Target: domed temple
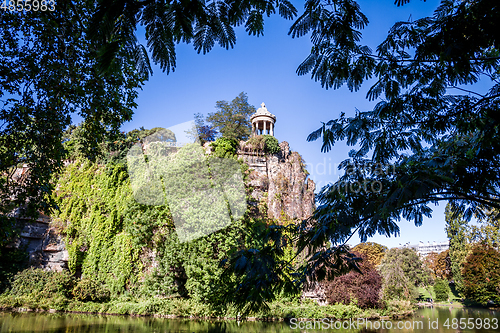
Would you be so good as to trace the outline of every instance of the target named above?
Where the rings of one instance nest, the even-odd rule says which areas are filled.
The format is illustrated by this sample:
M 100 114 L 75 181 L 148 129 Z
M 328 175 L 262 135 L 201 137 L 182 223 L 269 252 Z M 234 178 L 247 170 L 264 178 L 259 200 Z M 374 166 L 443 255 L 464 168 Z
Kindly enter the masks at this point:
M 251 116 L 252 128 L 252 136 L 268 134 L 269 135 L 274 136 L 274 125 L 276 121 L 276 116 L 270 113 L 267 109 L 264 102 L 262 103 L 260 108 Z

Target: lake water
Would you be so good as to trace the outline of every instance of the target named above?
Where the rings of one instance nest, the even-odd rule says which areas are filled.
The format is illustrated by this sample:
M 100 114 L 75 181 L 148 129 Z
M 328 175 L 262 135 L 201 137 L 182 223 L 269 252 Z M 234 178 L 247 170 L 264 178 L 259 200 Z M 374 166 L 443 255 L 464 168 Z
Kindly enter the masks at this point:
M 341 321 L 320 320 L 281 322 L 250 322 L 194 320 L 166 319 L 146 317 L 112 316 L 106 316 L 75 314 L 21 313 L 0 312 L 0 332 L 70 332 L 74 333 L 95 332 L 117 333 L 138 332 L 222 332 L 230 333 L 235 332 L 247 333 L 252 332 L 353 332 L 480 332 L 500 332 L 500 311 L 477 309 L 453 309 L 442 307 L 418 309 L 414 316 L 397 321 L 373 320 L 365 321 L 361 320 Z

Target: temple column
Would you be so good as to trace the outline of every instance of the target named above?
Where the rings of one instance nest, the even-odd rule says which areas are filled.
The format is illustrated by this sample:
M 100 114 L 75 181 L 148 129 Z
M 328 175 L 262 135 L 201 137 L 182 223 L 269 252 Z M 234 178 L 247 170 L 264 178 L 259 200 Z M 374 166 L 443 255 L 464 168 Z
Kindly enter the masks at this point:
M 270 113 L 267 109 L 264 102 L 262 103 L 260 108 L 252 115 L 250 119 L 252 122 L 253 127 L 252 128 L 253 135 L 269 135 L 274 136 L 276 116 Z

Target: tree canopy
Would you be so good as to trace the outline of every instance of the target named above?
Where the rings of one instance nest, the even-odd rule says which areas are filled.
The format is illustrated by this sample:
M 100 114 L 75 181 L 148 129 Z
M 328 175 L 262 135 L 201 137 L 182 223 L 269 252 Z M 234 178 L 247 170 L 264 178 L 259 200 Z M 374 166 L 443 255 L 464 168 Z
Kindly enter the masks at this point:
M 388 236 L 399 234 L 398 223 L 402 217 L 413 222 L 418 226 L 433 213 L 430 205 L 442 201 L 449 201 L 453 214 L 461 214 L 467 220 L 474 214 L 479 217 L 500 206 L 500 147 L 498 106 L 500 102 L 499 34 L 500 8 L 496 1 L 442 1 L 432 16 L 395 23 L 374 53 L 361 42 L 361 30 L 368 22 L 355 1 L 335 1 L 331 7 L 325 1 L 306 1 L 306 11 L 292 26 L 293 37 L 309 34 L 314 45 L 311 53 L 298 69 L 299 74 L 310 74 L 326 88 L 338 88 L 345 84 L 350 90 L 358 90 L 369 78 L 373 83 L 367 94 L 367 99 L 378 102 L 372 110 L 360 111 L 350 118 L 342 112 L 338 118 L 327 122 L 308 136 L 309 141 L 323 138 L 322 152 L 328 152 L 339 140 L 355 147 L 341 166 L 346 172 L 338 181 L 323 188 L 317 197 L 319 204 L 312 220 L 317 221 L 309 238 L 320 244 L 332 240 L 340 246 L 357 231 L 363 241 L 377 233 Z M 400 5 L 409 1 L 395 1 Z
M 451 275 L 452 275 L 456 290 L 461 293 L 463 292 L 463 283 L 462 268 L 470 248 L 470 244 L 468 234 L 468 223 L 460 216 L 454 216 L 449 206 L 447 206 L 445 212 L 446 227 L 445 228 L 450 242 L 449 253 L 451 264 Z
M 222 100 L 216 102 L 216 112 L 209 113 L 206 121 L 224 137 L 228 139 L 232 139 L 237 141 L 242 140 L 246 141 L 250 136 L 251 132 L 250 117 L 256 110 L 254 106 L 249 104 L 247 94 L 242 92 L 230 102 Z
M 450 257 L 449 250 L 438 253 L 432 252 L 425 257 L 424 262 L 431 272 L 434 278 L 444 279 L 448 281 L 452 278 L 452 272 L 451 265 L 452 265 Z
M 113 64 L 116 53 L 125 45 L 137 45 L 136 27 L 140 25 L 145 26 L 145 36 L 153 61 L 159 65 L 162 70 L 168 73 L 175 70 L 176 64 L 176 43 L 193 43 L 196 52 L 206 54 L 217 44 L 226 49 L 234 47 L 236 40 L 235 28 L 244 24 L 246 32 L 250 35 L 261 36 L 264 31 L 264 17 L 277 13 L 285 19 L 291 19 L 296 16 L 297 10 L 288 0 L 273 0 L 257 1 L 253 0 L 223 1 L 201 1 L 179 2 L 151 1 L 119 0 L 98 0 L 99 9 L 93 17 L 93 22 L 96 29 L 93 35 L 102 41 L 101 64 L 103 68 L 108 68 Z M 149 62 L 145 48 L 142 56 Z
M 199 113 L 194 114 L 195 121 L 195 125 L 193 129 L 189 131 L 189 135 L 194 136 L 194 140 L 199 139 L 202 145 L 208 141 L 215 141 L 217 133 L 216 129 L 211 125 L 206 123 L 204 114 Z
M 49 12 L 37 11 L 14 12 L 3 9 L 0 14 L 0 34 L 2 41 L 0 48 L 0 175 L 0 214 L 2 218 L 14 208 L 26 208 L 30 214 L 37 210 L 47 211 L 51 204 L 50 195 L 52 188 L 50 180 L 55 171 L 60 170 L 65 153 L 63 146 L 63 133 L 71 122 L 71 117 L 77 115 L 83 119 L 80 135 L 86 138 L 87 149 L 96 148 L 107 132 L 117 133 L 121 124 L 131 119 L 138 90 L 149 73 L 143 71 L 133 57 L 136 49 L 132 47 L 120 49 L 116 54 L 113 66 L 105 73 L 99 69 L 98 63 L 100 44 L 89 37 L 90 21 L 96 5 L 93 1 L 71 1 L 57 3 L 57 10 Z M 26 165 L 30 170 L 22 181 L 13 177 L 17 166 Z
M 500 254 L 496 249 L 484 244 L 476 244 L 467 257 L 462 269 L 463 281 L 463 289 L 465 296 L 485 305 L 491 300 L 496 303 L 500 301 Z
M 377 243 L 371 242 L 367 242 L 365 243 L 361 243 L 355 246 L 351 250 L 354 252 L 360 253 L 364 255 L 368 261 L 372 261 L 373 265 L 378 266 L 381 262 L 385 255 L 385 252 L 389 249 L 385 246 Z

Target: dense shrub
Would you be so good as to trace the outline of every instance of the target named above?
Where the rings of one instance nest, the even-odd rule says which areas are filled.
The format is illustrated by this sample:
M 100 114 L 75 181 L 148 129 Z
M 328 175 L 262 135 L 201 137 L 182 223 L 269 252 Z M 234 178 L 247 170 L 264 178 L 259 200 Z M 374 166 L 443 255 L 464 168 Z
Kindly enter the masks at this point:
M 500 253 L 495 249 L 487 245 L 477 244 L 472 249 L 467 257 L 462 270 L 464 293 L 467 298 L 474 300 L 485 305 L 488 301 L 493 301 L 500 304 Z
M 449 295 L 450 289 L 447 281 L 443 279 L 439 278 L 438 277 L 435 281 L 434 286 L 434 291 L 436 299 L 437 302 L 445 301 L 447 300 Z
M 110 296 L 110 292 L 104 287 L 99 284 L 95 281 L 89 278 L 83 278 L 77 282 L 76 286 L 73 288 L 72 293 L 75 299 L 84 302 L 92 301 L 93 302 L 104 302 L 109 300 Z
M 265 153 L 274 154 L 279 152 L 280 151 L 279 142 L 274 136 L 268 135 L 258 135 L 249 139 L 247 142 L 249 144 L 256 150 L 261 150 L 265 152 Z
M 0 293 L 3 293 L 10 285 L 11 280 L 13 279 L 16 274 L 27 267 L 28 259 L 28 254 L 24 247 L 19 249 L 13 248 L 5 248 L 0 246 Z M 4 222 L 4 221 L 0 215 L 0 224 Z M 1 225 L 0 229 L 2 229 Z
M 212 146 L 214 150 L 214 154 L 219 157 L 225 157 L 230 156 L 236 154 L 236 149 L 238 145 L 237 141 L 233 139 L 229 139 L 224 137 L 220 137 L 215 141 L 210 144 Z
M 70 276 L 68 272 L 58 272 L 29 268 L 18 273 L 14 278 L 9 294 L 16 296 L 29 296 L 43 298 L 47 298 L 59 296 L 70 297 L 74 283 L 74 279 Z
M 273 154 L 278 153 L 280 150 L 279 142 L 274 136 L 268 135 L 263 135 L 265 142 L 264 151 L 268 153 Z
M 352 271 L 344 275 L 337 277 L 332 281 L 328 281 L 323 283 L 326 293 L 327 300 L 331 304 L 341 303 L 346 305 L 352 303 L 357 304 L 357 306 L 364 309 L 369 308 L 376 308 L 381 306 L 380 299 L 380 292 L 382 285 L 382 279 L 372 262 L 368 260 L 365 256 L 361 255 L 363 259 L 360 264 L 361 274 L 355 271 Z

